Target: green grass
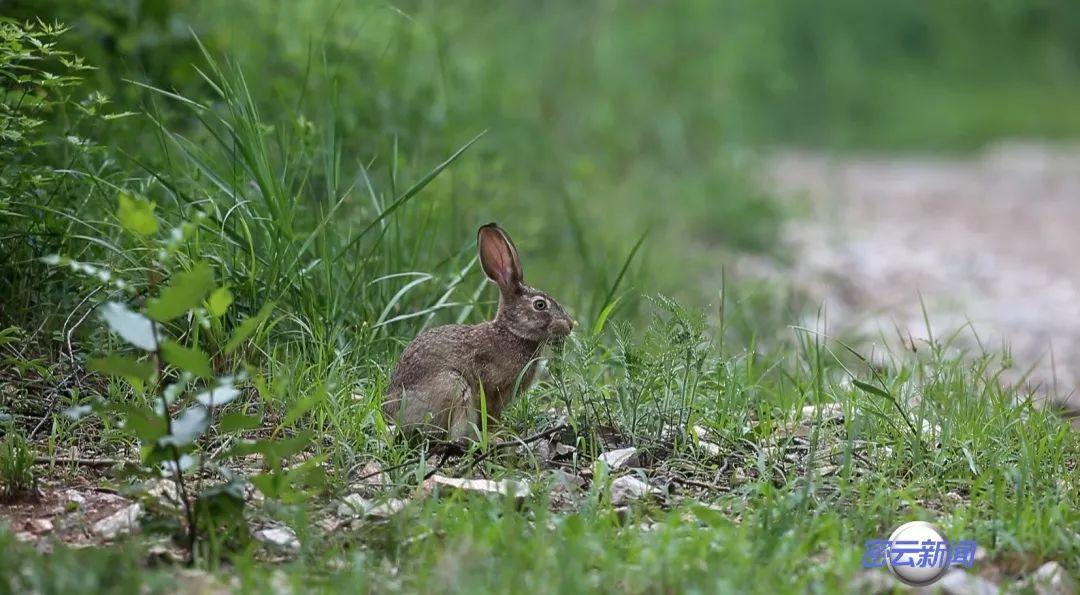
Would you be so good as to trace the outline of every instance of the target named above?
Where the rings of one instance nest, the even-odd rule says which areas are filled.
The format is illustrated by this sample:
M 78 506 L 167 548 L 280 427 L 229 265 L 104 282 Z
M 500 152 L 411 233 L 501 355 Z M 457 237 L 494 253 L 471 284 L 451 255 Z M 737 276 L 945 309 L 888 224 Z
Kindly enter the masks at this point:
M 325 592 L 603 592 L 714 591 L 739 588 L 757 592 L 832 592 L 849 590 L 861 570 L 862 541 L 885 536 L 902 521 L 918 519 L 937 522 L 951 538 L 975 539 L 989 554 L 975 571 L 1001 566 L 1007 582 L 1045 560 L 1058 560 L 1075 576 L 1080 564 L 1076 538 L 1080 441 L 1064 422 L 999 388 L 992 378 L 1000 363 L 989 355 L 964 362 L 939 355 L 896 354 L 878 374 L 851 366 L 853 374 L 876 389 L 867 392 L 853 382 L 830 349 L 844 353 L 836 343 L 758 358 L 719 352 L 715 345 L 700 345 L 701 364 L 685 358 L 681 321 L 677 316 L 664 333 L 607 353 L 583 339 L 567 351 L 564 367 L 514 408 L 511 425 L 523 435 L 534 430 L 544 416 L 531 413 L 568 400 L 581 454 L 576 464 L 588 469 L 594 452 L 591 430 L 610 422 L 647 454 L 645 472 L 666 493 L 667 506 L 643 501 L 622 517 L 607 502 L 604 474 L 596 475 L 574 505 L 553 504 L 546 491 L 550 471 L 529 452 L 505 452 L 484 461 L 477 473 L 532 481 L 536 493 L 521 504 L 488 497 L 451 496 L 419 498 L 387 522 L 363 521 L 346 530 L 323 532 L 314 522 L 324 504 L 258 511 L 296 527 L 304 547 L 295 561 L 277 566 L 286 578 L 273 579 L 255 549 L 216 571 L 224 578 L 235 577 L 245 589 L 258 590 L 274 579 Z M 151 570 L 131 562 L 139 537 L 114 554 L 70 551 L 42 558 L 23 545 L 5 558 L 20 589 L 77 580 L 105 593 L 114 577 L 92 568 L 114 555 L 128 574 L 116 593 L 142 582 L 161 584 L 169 569 Z M 349 451 L 361 461 L 391 458 L 385 442 L 352 440 L 372 431 L 370 404 L 360 403 L 337 423 L 319 425 L 329 455 Z M 372 491 L 374 497 L 415 494 L 415 467 L 392 472 L 390 486 Z M 812 403 L 839 405 L 843 420 L 803 423 L 800 408 Z M 703 425 L 723 453 L 714 458 L 697 449 L 686 425 Z M 331 393 L 328 407 L 354 402 L 348 389 Z M 717 488 L 703 491 L 671 479 L 682 476 Z M 346 465 L 334 463 L 329 470 L 343 484 Z M 913 434 L 907 423 L 935 428 Z M 651 388 L 643 398 L 633 399 L 643 385 Z M 329 493 L 340 496 L 349 490 L 337 485 Z
M 203 550 L 195 564 L 250 593 L 290 583 L 302 592 L 855 592 L 863 543 L 912 518 L 938 522 L 952 538 L 975 539 L 989 554 L 975 569 L 1013 582 L 1047 559 L 1080 574 L 1078 439 L 1065 423 L 995 382 L 1003 362 L 992 353 L 957 357 L 941 345 L 899 354 L 873 369 L 837 341 L 792 328 L 805 309 L 780 290 L 726 277 L 725 265 L 735 251 L 773 252 L 785 208 L 752 180 L 761 142 L 950 150 L 1013 134 L 1068 134 L 1080 129 L 1071 109 L 1076 92 L 1071 67 L 1049 68 L 1068 35 L 1027 30 L 1004 8 L 965 37 L 965 12 L 872 3 L 834 1 L 832 13 L 781 3 L 684 3 L 661 14 L 649 7 L 463 8 L 312 1 L 269 4 L 246 1 L 129 10 L 101 4 L 96 21 L 60 2 L 48 8 L 76 25 L 64 39 L 102 68 L 80 85 L 49 82 L 64 69 L 58 54 L 19 54 L 28 41 L 0 46 L 0 71 L 24 74 L 26 89 L 3 90 L 5 129 L 20 132 L 0 177 L 0 316 L 0 415 L 30 436 L 34 455 L 139 458 L 141 443 L 111 417 L 71 420 L 61 412 L 103 396 L 109 403 L 148 408 L 167 376 L 145 387 L 85 373 L 86 359 L 126 350 L 93 312 L 109 299 L 139 306 L 174 274 L 207 262 L 236 299 L 221 320 L 176 319 L 165 326 L 172 337 L 205 348 L 217 373 L 251 364 L 244 395 L 228 411 L 266 411 L 263 433 L 313 432 L 303 454 L 320 462 L 327 480 L 313 497 L 248 506 L 253 523 L 274 519 L 297 529 L 303 548 L 279 560 L 250 542 L 228 552 Z M 538 443 L 451 459 L 441 473 L 529 480 L 534 494 L 521 503 L 449 494 L 423 496 L 422 480 L 441 458 L 388 432 L 378 405 L 395 358 L 407 341 L 432 324 L 481 320 L 493 313 L 495 296 L 474 261 L 476 226 L 496 219 L 515 236 L 528 282 L 552 292 L 580 322 L 576 335 L 549 361 L 549 374 L 484 436 L 489 443 L 533 435 L 566 417 L 560 441 L 575 450 L 553 464 Z M 16 540 L 19 526 L 0 530 L 0 591 L 168 592 L 179 566 L 148 562 L 152 529 L 107 548 L 37 550 Z M 595 457 L 625 444 L 642 450 L 642 473 L 664 496 L 617 511 Z M 370 499 L 407 498 L 406 509 L 385 522 L 365 521 L 329 531 L 319 523 L 341 498 L 361 490 Z M 161 229 L 144 238 L 125 233 L 116 213 L 120 195 L 152 200 Z M 123 491 L 128 479 L 59 465 L 36 467 L 46 491 L 90 478 Z M 586 478 L 587 486 L 570 501 L 551 487 L 553 466 Z M 240 350 L 225 350 L 230 335 L 268 303 L 273 309 Z M 391 470 L 382 486 L 357 485 L 364 466 L 376 462 Z M 844 416 L 811 423 L 800 412 L 812 405 L 837 406 Z M 40 258 L 58 253 L 92 266 L 49 267 Z M 940 51 L 912 51 L 908 35 L 923 36 Z M 201 447 L 222 448 L 229 438 L 212 428 Z M 1000 63 L 999 79 L 974 66 Z M 241 22 L 248 35 L 225 36 Z M 851 28 L 837 14 L 864 21 Z
M 0 500 L 10 500 L 29 495 L 36 486 L 36 482 L 33 469 L 34 457 L 29 445 L 20 431 L 10 427 L 5 429 L 3 439 L 0 443 Z

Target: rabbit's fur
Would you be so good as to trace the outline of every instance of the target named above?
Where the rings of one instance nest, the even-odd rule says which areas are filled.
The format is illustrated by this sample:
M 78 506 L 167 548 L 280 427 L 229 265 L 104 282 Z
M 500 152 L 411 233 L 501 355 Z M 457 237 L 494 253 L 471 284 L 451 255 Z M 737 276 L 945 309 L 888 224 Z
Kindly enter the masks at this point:
M 481 394 L 485 397 L 488 417 L 497 420 L 517 390 L 526 391 L 536 375 L 537 357 L 546 343 L 569 335 L 574 323 L 561 306 L 546 293 L 524 284 L 518 254 L 509 236 L 493 222 L 478 230 L 478 247 L 481 264 L 486 276 L 499 287 L 500 296 L 497 314 L 493 320 L 473 325 L 448 325 L 432 328 L 420 334 L 406 347 L 391 377 L 382 410 L 406 431 L 428 429 L 454 440 L 465 437 L 472 427 L 480 426 Z

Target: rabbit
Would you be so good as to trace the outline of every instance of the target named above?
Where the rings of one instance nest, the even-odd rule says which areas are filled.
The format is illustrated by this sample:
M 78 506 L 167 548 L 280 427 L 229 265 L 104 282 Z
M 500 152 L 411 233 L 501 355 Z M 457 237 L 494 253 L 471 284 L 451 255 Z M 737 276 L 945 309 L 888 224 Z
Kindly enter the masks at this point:
M 426 330 L 413 339 L 405 348 L 392 374 L 384 397 L 383 412 L 408 434 L 426 431 L 446 436 L 451 442 L 468 438 L 470 429 L 480 426 L 481 394 L 485 400 L 488 419 L 497 421 L 517 391 L 524 392 L 534 380 L 537 369 L 537 357 L 546 344 L 564 339 L 573 330 L 574 322 L 561 305 L 548 294 L 525 284 L 517 251 L 508 234 L 494 222 L 479 227 L 477 239 L 480 263 L 486 275 L 499 289 L 498 310 L 493 320 L 471 325 L 443 325 Z

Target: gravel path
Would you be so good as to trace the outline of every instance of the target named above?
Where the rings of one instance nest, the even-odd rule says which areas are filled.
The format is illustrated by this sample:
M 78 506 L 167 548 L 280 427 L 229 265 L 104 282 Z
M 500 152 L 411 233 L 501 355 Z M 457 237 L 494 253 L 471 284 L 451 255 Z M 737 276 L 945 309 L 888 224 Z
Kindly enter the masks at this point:
M 818 154 L 791 152 L 778 155 L 768 170 L 771 185 L 781 193 L 809 198 L 811 218 L 792 222 L 784 233 L 796 257 L 791 275 L 796 285 L 826 305 L 832 333 L 844 328 L 896 336 L 898 327 L 918 339 L 928 336 L 919 299 L 925 301 L 934 337 L 941 337 L 971 323 L 979 339 L 967 331 L 958 338 L 961 347 L 977 347 L 979 342 L 993 350 L 1009 344 L 1017 373 L 1034 366 L 1029 383 L 1080 409 L 1080 259 L 1080 147 L 1005 143 L 971 158 L 826 157 Z

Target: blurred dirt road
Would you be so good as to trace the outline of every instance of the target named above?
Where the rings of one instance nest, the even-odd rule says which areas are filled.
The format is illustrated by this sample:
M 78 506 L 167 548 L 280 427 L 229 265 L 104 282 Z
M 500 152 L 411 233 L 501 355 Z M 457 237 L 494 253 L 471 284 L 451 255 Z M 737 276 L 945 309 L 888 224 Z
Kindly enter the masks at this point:
M 970 322 L 978 336 L 966 331 L 958 339 L 964 347 L 999 349 L 1007 342 L 1016 361 L 1014 382 L 1027 367 L 1034 367 L 1027 384 L 1080 408 L 1080 184 L 1080 147 L 1014 143 L 997 145 L 973 157 L 833 157 L 797 152 L 780 153 L 767 170 L 770 185 L 782 194 L 808 197 L 812 212 L 809 218 L 790 222 L 784 234 L 796 257 L 792 275 L 796 285 L 826 306 L 831 328 L 865 331 L 897 337 L 897 327 L 919 339 L 928 336 L 919 299 L 925 301 L 934 337 L 942 337 Z

